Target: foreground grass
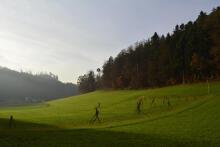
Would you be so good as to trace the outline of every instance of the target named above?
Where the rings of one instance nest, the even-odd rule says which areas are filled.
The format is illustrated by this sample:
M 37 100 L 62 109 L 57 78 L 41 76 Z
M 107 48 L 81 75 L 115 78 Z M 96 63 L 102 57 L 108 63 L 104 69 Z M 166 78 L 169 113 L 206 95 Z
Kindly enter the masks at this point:
M 1 146 L 87 146 L 162 146 L 220 146 L 220 98 L 220 82 L 211 83 L 211 93 L 207 94 L 207 84 L 198 84 L 181 86 L 177 86 L 148 90 L 137 90 L 109 91 L 99 91 L 87 94 L 49 102 L 41 105 L 20 107 L 4 108 L 0 109 L 0 115 L 2 119 L 0 122 L 0 142 Z M 94 107 L 99 102 L 101 103 L 102 111 L 101 115 L 102 119 L 102 123 L 98 123 L 90 124 L 88 123 L 94 113 Z M 139 116 L 135 110 L 137 97 L 145 95 L 144 104 L 144 113 Z M 16 120 L 16 128 L 8 129 L 8 118 L 12 114 Z M 166 102 L 163 101 L 164 96 L 168 97 L 171 103 L 172 107 L 168 107 Z M 156 99 L 153 105 L 151 103 L 154 98 Z

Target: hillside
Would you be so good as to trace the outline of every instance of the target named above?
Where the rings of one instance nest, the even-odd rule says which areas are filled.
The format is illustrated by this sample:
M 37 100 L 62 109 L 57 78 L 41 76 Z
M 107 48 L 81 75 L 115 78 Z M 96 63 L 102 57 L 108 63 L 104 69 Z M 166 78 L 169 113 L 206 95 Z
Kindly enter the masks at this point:
M 220 11 L 220 7 L 215 7 L 210 14 L 201 11 L 196 20 L 185 23 L 179 24 L 173 27 L 173 32 L 161 35 L 155 32 L 152 36 L 141 41 L 139 41 L 123 50 L 115 57 L 111 57 L 104 63 L 102 67 L 98 68 L 98 77 L 97 79 L 99 87 L 118 89 L 131 89 L 159 87 L 186 83 L 203 82 L 208 79 L 213 80 L 220 80 Z M 89 73 L 78 77 L 79 85 L 79 89 L 84 92 L 93 90 L 90 85 L 94 85 L 92 80 L 88 80 L 88 77 L 93 77 Z
M 40 73 L 42 74 L 34 74 L 23 72 L 19 72 L 6 68 L 0 67 L 0 106 L 13 105 L 28 104 L 33 103 L 37 103 L 48 100 L 59 98 L 76 95 L 77 93 L 77 86 L 71 83 L 63 83 L 59 81 L 57 76 L 53 75 L 52 73 L 48 74 Z
M 30 145 L 37 146 L 89 146 L 163 146 L 220 146 L 220 98 L 220 82 L 214 82 L 210 84 L 210 93 L 208 94 L 207 83 L 202 83 L 190 85 L 184 85 L 167 87 L 163 88 L 144 90 L 99 91 L 72 97 L 52 101 L 38 105 L 21 107 L 1 108 L 0 113 L 1 118 L 0 123 L 1 136 L 0 139 L 1 145 L 6 146 L 15 145 L 26 146 Z M 101 104 L 101 123 L 88 123 L 95 112 L 94 108 L 99 101 Z M 137 97 L 144 96 L 143 114 L 137 114 L 136 109 Z M 14 116 L 17 128 L 13 128 L 8 131 L 8 119 L 10 115 Z M 170 106 L 167 105 L 167 100 L 163 101 L 166 96 L 170 102 Z M 155 97 L 154 104 L 152 102 Z M 9 141 L 13 139 L 13 143 Z

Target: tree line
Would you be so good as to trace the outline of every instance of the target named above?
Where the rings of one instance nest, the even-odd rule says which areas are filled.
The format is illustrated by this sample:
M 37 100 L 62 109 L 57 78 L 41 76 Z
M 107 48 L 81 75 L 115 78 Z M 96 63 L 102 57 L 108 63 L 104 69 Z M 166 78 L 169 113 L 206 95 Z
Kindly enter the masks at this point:
M 97 76 L 91 71 L 84 75 L 79 77 L 78 82 L 79 90 L 82 92 L 87 92 L 92 91 L 98 88 L 112 88 L 116 89 L 133 88 L 157 87 L 177 84 L 211 80 L 220 80 L 220 7 L 218 7 L 213 9 L 211 13 L 207 14 L 201 11 L 198 17 L 194 22 L 190 21 L 185 24 L 176 25 L 173 32 L 165 35 L 159 35 L 155 32 L 153 36 L 146 40 L 137 42 L 126 49 L 122 50 L 115 58 L 111 57 L 106 61 L 102 67 L 102 70 L 99 69 Z

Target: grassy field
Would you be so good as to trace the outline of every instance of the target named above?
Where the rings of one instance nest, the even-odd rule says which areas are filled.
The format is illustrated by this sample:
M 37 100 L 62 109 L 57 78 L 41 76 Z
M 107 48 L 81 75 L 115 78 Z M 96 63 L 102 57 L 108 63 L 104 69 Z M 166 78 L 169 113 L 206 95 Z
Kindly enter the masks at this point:
M 142 146 L 193 146 L 191 147 L 199 146 L 220 146 L 220 82 L 215 82 L 210 84 L 210 93 L 208 94 L 207 83 L 179 86 L 175 86 L 163 88 L 144 90 L 101 91 L 97 91 L 92 93 L 57 100 L 33 106 L 24 106 L 5 108 L 0 108 L 0 146 L 37 146 L 64 146 L 85 147 L 89 146 L 111 147 L 115 146 L 119 147 Z M 97 103 L 101 103 L 101 122 L 88 123 L 94 114 Z M 143 113 L 137 115 L 136 108 L 137 98 L 144 95 Z M 16 128 L 8 128 L 8 120 L 10 115 L 14 115 Z M 163 100 L 165 96 L 169 99 L 171 105 L 169 108 L 167 102 Z M 156 101 L 152 104 L 153 98 Z

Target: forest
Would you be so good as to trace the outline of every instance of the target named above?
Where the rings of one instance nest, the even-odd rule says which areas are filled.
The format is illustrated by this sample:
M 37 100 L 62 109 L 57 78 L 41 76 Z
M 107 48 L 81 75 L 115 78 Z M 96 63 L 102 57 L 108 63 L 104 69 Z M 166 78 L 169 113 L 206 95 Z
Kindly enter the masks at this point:
M 97 69 L 98 74 L 96 76 L 93 71 L 91 71 L 79 77 L 77 83 L 81 92 L 88 92 L 100 88 L 123 89 L 133 89 L 158 87 L 172 85 L 197 82 L 211 80 L 220 80 L 220 7 L 218 7 L 213 9 L 211 13 L 207 14 L 202 11 L 194 22 L 190 21 L 188 23 L 176 25 L 173 32 L 165 35 L 160 35 L 155 32 L 152 37 L 143 41 L 139 41 L 125 49 L 124 49 L 115 57 L 109 57 L 102 67 Z

